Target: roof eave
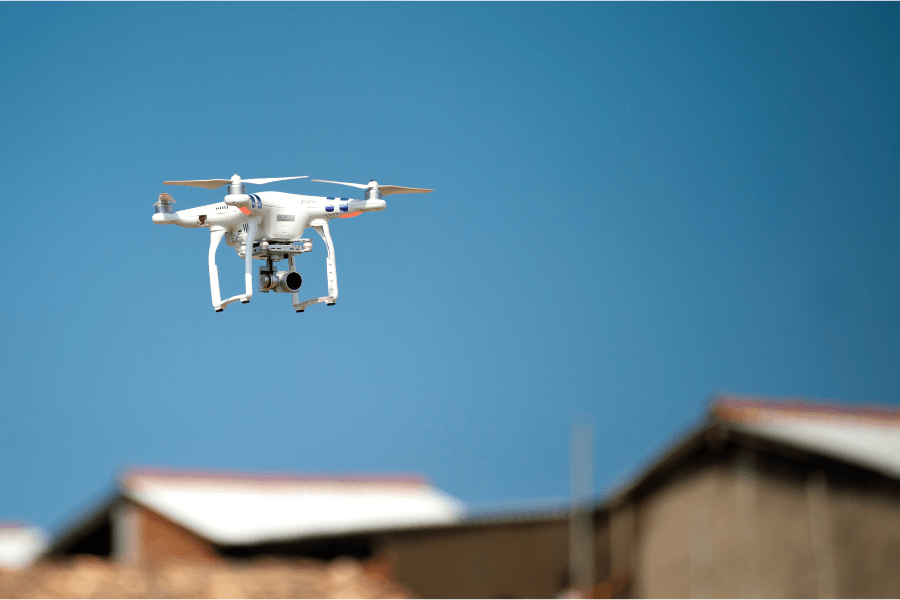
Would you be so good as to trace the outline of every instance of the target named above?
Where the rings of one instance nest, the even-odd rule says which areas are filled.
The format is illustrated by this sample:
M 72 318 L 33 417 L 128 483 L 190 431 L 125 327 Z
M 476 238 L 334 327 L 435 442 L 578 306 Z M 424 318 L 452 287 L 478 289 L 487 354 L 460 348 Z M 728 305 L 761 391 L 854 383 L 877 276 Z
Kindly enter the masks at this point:
M 625 484 L 615 490 L 597 505 L 597 509 L 611 509 L 624 503 L 649 486 L 653 480 L 658 478 L 675 467 L 683 459 L 711 442 L 726 441 L 728 437 L 728 428 L 723 424 L 708 418 L 702 424 L 691 429 L 677 438 L 673 444 L 668 445 L 669 449 L 648 463 L 636 476 L 629 478 Z
M 125 497 L 117 490 L 103 496 L 87 508 L 83 510 L 81 514 L 71 520 L 52 535 L 52 540 L 45 550 L 34 560 L 39 561 L 53 556 L 72 544 L 79 538 L 85 537 L 111 518 L 111 512 Z
M 897 472 L 879 468 L 875 465 L 867 465 L 837 455 L 799 446 L 782 440 L 774 439 L 737 423 L 731 423 L 720 420 L 711 415 L 705 422 L 679 438 L 668 451 L 649 463 L 645 468 L 623 486 L 609 495 L 605 501 L 598 503 L 597 509 L 612 508 L 622 504 L 647 491 L 668 472 L 674 469 L 684 459 L 704 447 L 722 447 L 729 442 L 755 451 L 764 452 L 792 460 L 804 462 L 814 460 L 841 465 L 848 468 L 866 471 L 900 482 Z

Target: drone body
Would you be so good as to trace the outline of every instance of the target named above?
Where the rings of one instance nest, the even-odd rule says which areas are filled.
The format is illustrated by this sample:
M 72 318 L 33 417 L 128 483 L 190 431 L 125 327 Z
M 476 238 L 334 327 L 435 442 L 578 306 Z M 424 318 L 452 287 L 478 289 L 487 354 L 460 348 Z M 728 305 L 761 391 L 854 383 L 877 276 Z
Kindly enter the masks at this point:
M 259 291 L 291 293 L 295 312 L 303 312 L 307 306 L 322 302 L 333 306 L 338 296 L 335 254 L 328 223 L 331 219 L 352 217 L 368 212 L 385 210 L 386 204 L 382 195 L 429 192 L 433 190 L 380 185 L 374 180 L 367 185 L 319 180 L 313 180 L 352 186 L 365 190 L 365 200 L 311 196 L 269 191 L 252 194 L 245 193 L 245 183 L 260 184 L 303 177 L 242 180 L 237 174 L 230 180 L 208 180 L 168 181 L 163 183 L 212 189 L 230 184 L 223 202 L 175 212 L 172 206 L 175 202 L 169 194 L 160 194 L 152 220 L 158 224 L 173 224 L 188 228 L 206 227 L 210 229 L 211 240 L 208 258 L 212 304 L 217 313 L 223 311 L 227 305 L 237 301 L 248 303 L 253 295 L 252 259 L 265 260 L 267 264 L 259 269 Z M 297 271 L 297 256 L 312 249 L 312 241 L 301 237 L 307 227 L 312 227 L 324 239 L 327 249 L 327 269 L 328 295 L 300 302 L 298 292 L 303 280 Z M 215 258 L 217 248 L 223 238 L 245 260 L 245 292 L 222 301 Z M 290 263 L 288 271 L 277 271 L 274 264 L 285 259 Z

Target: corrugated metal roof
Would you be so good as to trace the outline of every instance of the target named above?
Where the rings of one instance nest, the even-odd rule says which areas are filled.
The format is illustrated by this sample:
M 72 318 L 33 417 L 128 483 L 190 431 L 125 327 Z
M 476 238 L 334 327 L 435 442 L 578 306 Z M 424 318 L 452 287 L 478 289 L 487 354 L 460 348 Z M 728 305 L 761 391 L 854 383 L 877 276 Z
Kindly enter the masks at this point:
M 16 522 L 0 522 L 0 568 L 23 568 L 28 566 L 45 548 L 47 544 L 47 538 L 44 532 L 39 528 Z
M 465 512 L 462 502 L 432 487 L 419 478 L 282 476 L 206 472 L 152 471 L 129 471 L 121 478 L 123 494 L 180 524 L 215 543 L 223 545 L 244 545 L 306 537 L 362 532 L 389 528 L 447 524 L 458 521 Z
M 600 508 L 616 505 L 647 485 L 652 485 L 655 477 L 668 471 L 700 448 L 708 445 L 711 439 L 726 439 L 730 430 L 739 444 L 752 439 L 770 443 L 774 446 L 790 447 L 874 471 L 895 479 L 900 479 L 900 407 L 845 405 L 833 403 L 818 403 L 795 399 L 777 399 L 720 395 L 712 398 L 707 420 L 681 435 L 636 474 L 631 476 L 604 501 L 598 504 Z
M 712 415 L 737 430 L 873 470 L 894 478 L 900 478 L 900 411 L 883 407 L 866 407 L 819 404 L 793 400 L 769 402 L 731 397 L 718 398 L 711 410 Z

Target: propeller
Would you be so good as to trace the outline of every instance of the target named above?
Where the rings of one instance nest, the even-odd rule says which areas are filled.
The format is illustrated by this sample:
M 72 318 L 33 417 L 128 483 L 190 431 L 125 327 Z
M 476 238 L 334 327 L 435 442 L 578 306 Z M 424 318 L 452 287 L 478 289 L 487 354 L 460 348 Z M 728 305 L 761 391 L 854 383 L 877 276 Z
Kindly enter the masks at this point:
M 154 203 L 153 207 L 157 204 L 168 204 L 166 203 L 176 204 L 176 201 L 167 193 L 163 193 L 159 195 L 157 203 Z
M 349 186 L 368 191 L 379 191 L 381 195 L 387 195 L 413 193 L 427 193 L 433 191 L 433 189 L 415 188 L 390 185 L 379 185 L 377 181 L 372 180 L 367 184 L 361 184 L 323 180 L 311 180 L 313 181 L 337 184 Z
M 189 180 L 181 181 L 164 181 L 163 184 L 195 187 L 199 187 L 207 189 L 215 189 L 228 184 L 235 185 L 240 185 L 244 183 L 248 183 L 260 185 L 278 181 L 290 180 L 309 177 L 305 176 L 273 178 L 242 179 L 236 174 L 230 179 Z
M 163 193 L 158 196 L 158 201 L 152 205 L 155 209 L 156 213 L 170 214 L 174 212 L 172 205 L 176 203 L 174 199 L 167 193 Z

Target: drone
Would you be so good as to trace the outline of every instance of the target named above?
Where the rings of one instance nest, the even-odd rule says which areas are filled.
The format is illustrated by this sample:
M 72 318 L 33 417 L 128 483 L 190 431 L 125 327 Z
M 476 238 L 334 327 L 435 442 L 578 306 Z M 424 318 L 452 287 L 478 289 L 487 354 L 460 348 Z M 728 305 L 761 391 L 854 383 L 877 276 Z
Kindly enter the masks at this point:
M 265 266 L 259 266 L 258 291 L 290 293 L 294 310 L 301 314 L 310 305 L 322 303 L 332 307 L 338 298 L 335 253 L 328 222 L 335 218 L 352 218 L 367 212 L 381 211 L 386 208 L 385 196 L 393 194 L 426 193 L 434 190 L 379 184 L 375 179 L 366 184 L 321 180 L 313 181 L 343 185 L 365 190 L 363 200 L 347 198 L 310 196 L 270 191 L 247 194 L 245 184 L 261 185 L 281 181 L 305 178 L 309 176 L 254 179 L 243 179 L 236 174 L 230 179 L 164 181 L 163 185 L 175 185 L 215 189 L 228 184 L 228 193 L 222 202 L 179 211 L 174 210 L 175 201 L 169 193 L 160 194 L 151 220 L 157 224 L 172 224 L 188 228 L 209 227 L 211 237 L 208 259 L 212 305 L 216 312 L 221 312 L 232 302 L 249 303 L 253 295 L 252 259 L 265 260 Z M 303 282 L 297 267 L 297 256 L 312 250 L 312 239 L 301 237 L 308 226 L 313 228 L 323 239 L 327 249 L 326 263 L 328 295 L 300 301 L 299 290 Z M 215 257 L 218 246 L 224 237 L 227 245 L 232 246 L 245 264 L 245 292 L 222 300 Z M 275 265 L 282 260 L 288 260 L 288 271 L 279 271 Z

